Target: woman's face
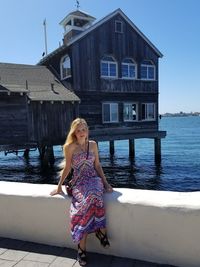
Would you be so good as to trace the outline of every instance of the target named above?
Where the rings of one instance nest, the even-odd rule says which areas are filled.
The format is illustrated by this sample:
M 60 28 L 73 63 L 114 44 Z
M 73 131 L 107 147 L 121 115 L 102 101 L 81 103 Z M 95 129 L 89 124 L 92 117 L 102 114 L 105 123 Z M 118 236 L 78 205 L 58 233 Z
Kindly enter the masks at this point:
M 88 132 L 87 126 L 85 124 L 82 124 L 78 125 L 78 126 L 75 131 L 75 135 L 78 141 L 81 140 L 85 140 L 87 138 Z

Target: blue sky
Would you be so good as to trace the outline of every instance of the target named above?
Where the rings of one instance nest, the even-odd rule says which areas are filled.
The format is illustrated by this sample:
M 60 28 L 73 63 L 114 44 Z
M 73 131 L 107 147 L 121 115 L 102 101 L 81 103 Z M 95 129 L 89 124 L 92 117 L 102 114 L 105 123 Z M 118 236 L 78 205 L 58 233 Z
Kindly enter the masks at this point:
M 160 93 L 159 96 L 159 110 L 161 114 L 167 112 L 191 112 L 200 111 L 200 84 L 199 80 L 200 76 L 200 15 L 199 17 L 200 4 L 200 0 L 92 0 L 79 0 L 80 5 L 80 9 L 95 17 L 99 20 L 119 7 L 160 51 L 165 56 L 160 59 L 159 78 Z M 48 52 L 52 51 L 58 47 L 60 41 L 62 44 L 63 30 L 59 23 L 68 13 L 76 9 L 74 0 L 1 0 L 0 31 L 1 36 L 0 49 L 0 62 L 30 64 L 35 64 L 41 59 L 43 51 L 45 51 L 43 20 L 46 18 L 47 23 L 47 30 Z

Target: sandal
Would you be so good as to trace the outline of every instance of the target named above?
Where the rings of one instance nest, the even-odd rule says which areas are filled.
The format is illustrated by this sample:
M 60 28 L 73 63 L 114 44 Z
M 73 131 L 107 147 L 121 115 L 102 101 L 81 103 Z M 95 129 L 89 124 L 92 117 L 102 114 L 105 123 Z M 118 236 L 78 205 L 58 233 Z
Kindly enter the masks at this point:
M 106 233 L 104 234 L 99 228 L 96 232 L 96 236 L 100 241 L 101 245 L 105 248 L 111 247 L 110 246 L 110 242 L 109 244 L 108 238 Z
M 80 266 L 85 266 L 87 263 L 86 251 L 81 248 L 79 244 L 78 243 L 78 247 L 77 260 L 78 261 Z

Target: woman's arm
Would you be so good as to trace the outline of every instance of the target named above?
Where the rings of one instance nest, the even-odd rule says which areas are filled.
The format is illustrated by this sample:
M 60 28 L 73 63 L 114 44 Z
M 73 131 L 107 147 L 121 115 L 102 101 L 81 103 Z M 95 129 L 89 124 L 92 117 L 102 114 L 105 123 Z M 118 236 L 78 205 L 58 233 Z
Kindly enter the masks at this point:
M 98 175 L 102 178 L 102 181 L 107 192 L 112 192 L 113 190 L 112 186 L 108 183 L 105 175 L 102 168 L 100 163 L 99 158 L 98 148 L 96 142 L 93 141 L 93 148 L 95 156 L 95 160 L 94 164 L 95 170 L 96 170 Z
M 53 190 L 50 194 L 51 196 L 52 194 L 52 196 L 56 194 L 63 193 L 62 189 L 62 185 L 64 181 L 69 173 L 71 169 L 71 165 L 72 153 L 73 149 L 72 151 L 72 146 L 68 145 L 67 144 L 64 148 L 65 164 L 63 170 L 62 170 L 59 182 L 57 188 Z

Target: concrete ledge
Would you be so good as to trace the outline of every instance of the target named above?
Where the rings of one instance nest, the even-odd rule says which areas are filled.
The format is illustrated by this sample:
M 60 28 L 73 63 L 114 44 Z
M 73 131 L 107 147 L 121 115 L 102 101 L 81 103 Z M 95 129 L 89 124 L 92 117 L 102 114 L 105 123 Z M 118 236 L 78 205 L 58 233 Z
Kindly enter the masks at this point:
M 88 241 L 88 250 L 91 251 L 153 262 L 176 265 L 186 267 L 200 267 L 200 261 L 200 192 L 185 193 L 141 190 L 118 188 L 111 194 L 105 194 L 105 200 L 107 212 L 107 218 L 109 235 L 111 243 L 111 248 L 107 250 L 102 249 L 94 235 L 90 235 Z M 32 184 L 8 182 L 0 182 L 0 236 L 64 247 L 75 248 L 75 244 L 71 241 L 69 226 L 69 216 L 70 198 L 65 195 L 49 196 L 49 192 L 56 186 L 48 185 Z

